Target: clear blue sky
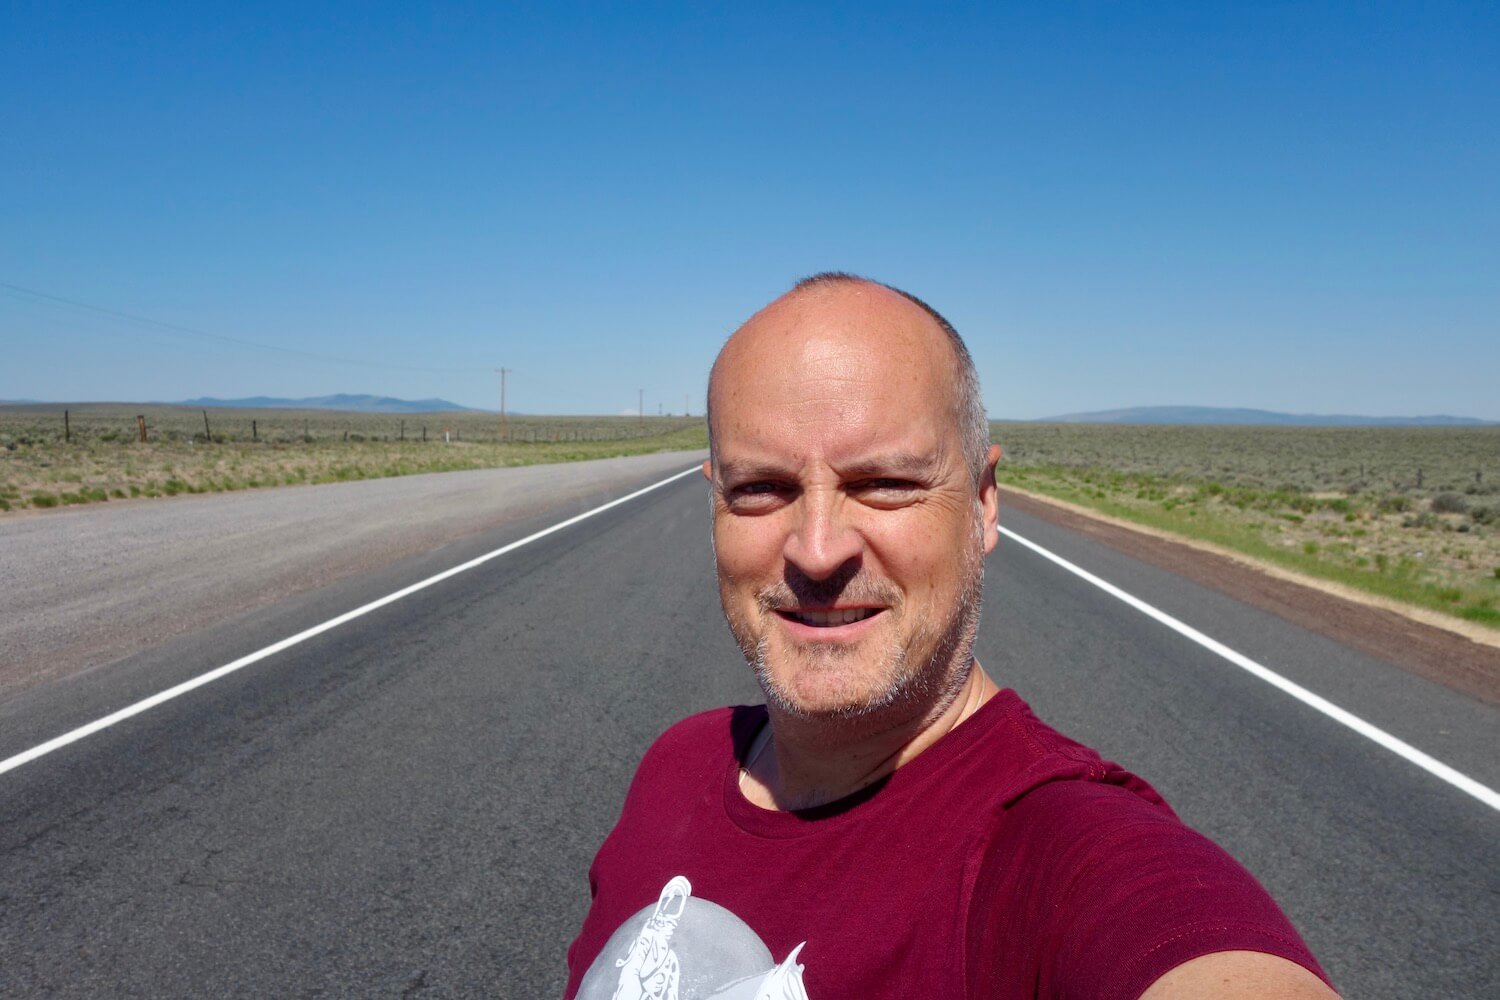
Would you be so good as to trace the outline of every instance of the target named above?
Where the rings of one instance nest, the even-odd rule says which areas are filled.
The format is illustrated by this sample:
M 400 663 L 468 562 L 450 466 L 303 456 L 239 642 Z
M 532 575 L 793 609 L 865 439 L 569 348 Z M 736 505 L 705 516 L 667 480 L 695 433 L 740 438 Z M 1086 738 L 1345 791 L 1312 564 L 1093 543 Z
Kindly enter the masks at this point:
M 365 392 L 496 407 L 498 365 L 512 369 L 507 408 L 534 413 L 620 413 L 636 406 L 701 412 L 704 374 L 724 336 L 798 277 L 824 268 L 858 271 L 916 292 L 948 316 L 972 345 L 993 417 L 1033 418 L 1074 411 L 1167 403 L 1382 415 L 1442 413 L 1500 419 L 1500 5 L 1491 3 L 880 5 L 705 5 L 75 4 L 22 1 L 0 12 L 0 282 L 129 314 L 355 364 L 183 335 L 0 288 L 0 398 L 83 400 Z

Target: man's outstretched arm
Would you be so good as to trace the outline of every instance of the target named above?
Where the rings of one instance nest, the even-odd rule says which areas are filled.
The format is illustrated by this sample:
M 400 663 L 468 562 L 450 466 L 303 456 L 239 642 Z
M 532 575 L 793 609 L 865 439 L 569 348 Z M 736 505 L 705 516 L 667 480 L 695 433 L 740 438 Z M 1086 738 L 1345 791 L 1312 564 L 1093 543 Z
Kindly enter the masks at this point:
M 1312 972 L 1284 958 L 1255 951 L 1228 951 L 1201 956 L 1184 963 L 1166 973 L 1146 990 L 1140 1000 L 1337 1000 L 1337 994 Z

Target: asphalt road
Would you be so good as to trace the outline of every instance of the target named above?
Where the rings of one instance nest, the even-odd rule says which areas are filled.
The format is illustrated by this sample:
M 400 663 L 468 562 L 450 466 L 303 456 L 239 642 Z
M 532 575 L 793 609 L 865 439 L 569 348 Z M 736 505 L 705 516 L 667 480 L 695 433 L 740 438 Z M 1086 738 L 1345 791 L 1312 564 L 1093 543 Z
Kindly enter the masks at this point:
M 756 691 L 721 621 L 711 571 L 705 486 L 693 476 L 527 545 L 0 776 L 0 996 L 558 996 L 565 952 L 587 906 L 586 866 L 614 819 L 639 753 L 673 719 L 720 703 L 755 700 Z M 1047 720 L 1150 778 L 1187 820 L 1224 844 L 1270 887 L 1348 997 L 1488 997 L 1500 994 L 1500 814 L 1285 695 L 1007 539 L 990 559 L 978 656 L 1002 684 L 1017 688 Z M 1065 531 L 1005 510 L 1006 525 L 1491 786 L 1500 786 L 1500 712 Z M 0 705 L 0 759 L 576 512 L 540 513 L 177 637 L 115 663 L 28 690 Z
M 166 640 L 476 534 L 548 512 L 575 512 L 593 507 L 643 475 L 680 468 L 693 456 L 677 453 L 234 492 L 226 494 L 129 501 L 5 515 L 0 526 L 0 702 L 13 693 L 156 646 Z

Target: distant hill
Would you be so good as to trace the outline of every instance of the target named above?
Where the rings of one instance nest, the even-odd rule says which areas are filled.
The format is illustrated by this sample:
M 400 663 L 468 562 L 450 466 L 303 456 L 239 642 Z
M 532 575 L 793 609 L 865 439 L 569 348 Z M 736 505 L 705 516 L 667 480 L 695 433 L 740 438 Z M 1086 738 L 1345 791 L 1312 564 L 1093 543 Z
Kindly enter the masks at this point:
M 321 409 L 360 412 L 405 413 L 463 411 L 470 409 L 442 399 L 407 400 L 369 395 L 337 394 L 326 396 L 295 399 L 259 396 L 236 399 L 223 399 L 208 397 L 182 401 L 171 405 L 190 406 L 204 408 L 266 408 Z
M 1060 415 L 1036 422 L 1077 423 L 1159 424 L 1181 425 L 1186 424 L 1317 426 L 1483 426 L 1492 422 L 1472 418 L 1441 415 L 1405 417 L 1378 417 L 1351 415 L 1291 414 L 1254 409 L 1183 406 L 1153 406 Z

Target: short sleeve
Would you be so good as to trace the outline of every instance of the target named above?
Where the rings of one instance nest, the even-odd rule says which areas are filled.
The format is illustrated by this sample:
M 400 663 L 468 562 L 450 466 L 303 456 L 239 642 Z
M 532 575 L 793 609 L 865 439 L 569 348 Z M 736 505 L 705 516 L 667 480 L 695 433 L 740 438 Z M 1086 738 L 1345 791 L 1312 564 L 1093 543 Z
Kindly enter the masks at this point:
M 1288 959 L 1327 979 L 1286 916 L 1251 874 L 1219 847 L 1178 820 L 1169 810 L 1117 785 L 1064 781 L 1041 786 L 1013 805 L 1003 818 L 979 869 L 970 906 L 967 947 L 971 997 L 1043 997 L 1061 1000 L 1133 1000 L 1162 975 L 1194 957 L 1227 950 L 1256 950 Z

